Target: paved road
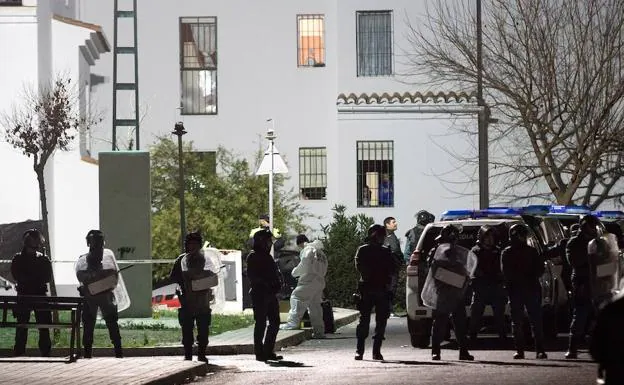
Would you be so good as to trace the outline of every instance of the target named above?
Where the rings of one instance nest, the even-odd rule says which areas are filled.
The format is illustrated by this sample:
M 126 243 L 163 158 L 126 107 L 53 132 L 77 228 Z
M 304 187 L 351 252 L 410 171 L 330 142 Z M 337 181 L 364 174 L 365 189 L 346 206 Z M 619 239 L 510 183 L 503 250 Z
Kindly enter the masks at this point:
M 386 340 L 382 349 L 386 362 L 372 362 L 370 346 L 366 352 L 364 361 L 353 360 L 355 343 L 355 323 L 345 326 L 325 340 L 309 340 L 298 346 L 288 348 L 281 352 L 288 361 L 282 366 L 272 366 L 255 361 L 251 355 L 211 357 L 211 370 L 217 369 L 215 374 L 197 381 L 198 384 L 281 384 L 312 384 L 316 385 L 335 384 L 533 384 L 563 385 L 595 384 L 596 368 L 585 351 L 581 353 L 580 360 L 572 362 L 564 360 L 563 353 L 565 342 L 563 338 L 550 348 L 560 351 L 550 351 L 548 361 L 535 361 L 533 352 L 527 352 L 528 359 L 521 361 L 512 360 L 513 351 L 511 347 L 497 351 L 493 340 L 486 337 L 472 353 L 477 357 L 475 362 L 457 361 L 458 351 L 451 346 L 441 352 L 443 361 L 431 362 L 429 350 L 415 349 L 408 345 L 405 318 L 392 318 L 389 323 Z M 295 363 L 304 365 L 296 368 Z

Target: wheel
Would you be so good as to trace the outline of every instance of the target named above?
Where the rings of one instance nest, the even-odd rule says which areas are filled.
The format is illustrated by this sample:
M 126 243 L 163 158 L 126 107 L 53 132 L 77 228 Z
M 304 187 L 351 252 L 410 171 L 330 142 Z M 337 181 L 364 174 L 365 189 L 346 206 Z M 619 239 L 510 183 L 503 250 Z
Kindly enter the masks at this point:
M 410 335 L 410 339 L 411 345 L 415 348 L 420 348 L 424 349 L 428 347 L 430 342 L 432 319 L 411 320 L 408 315 L 407 320 L 408 326 L 408 330 Z

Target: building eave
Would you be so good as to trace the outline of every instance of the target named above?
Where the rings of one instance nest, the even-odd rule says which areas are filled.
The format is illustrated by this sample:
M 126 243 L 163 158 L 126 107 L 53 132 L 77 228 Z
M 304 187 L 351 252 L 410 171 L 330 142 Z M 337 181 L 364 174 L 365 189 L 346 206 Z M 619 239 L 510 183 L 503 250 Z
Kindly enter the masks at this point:
M 61 15 L 53 14 L 52 19 L 66 24 L 75 26 L 87 29 L 93 31 L 91 34 L 91 39 L 95 48 L 96 48 L 99 54 L 109 52 L 111 51 L 110 45 L 105 35 L 101 26 L 96 24 L 88 23 L 75 19 L 62 16 Z
M 354 93 L 347 94 L 343 93 L 339 94 L 337 98 L 337 106 L 381 105 L 446 105 L 450 104 L 477 105 L 477 98 L 475 92 L 468 93 L 466 92 L 439 92 L 435 93 L 430 91 L 425 93 L 417 92 L 412 93 L 408 92 L 401 93 L 397 92 L 391 93 L 385 92 L 380 94 L 378 93 L 362 93 L 358 95 Z

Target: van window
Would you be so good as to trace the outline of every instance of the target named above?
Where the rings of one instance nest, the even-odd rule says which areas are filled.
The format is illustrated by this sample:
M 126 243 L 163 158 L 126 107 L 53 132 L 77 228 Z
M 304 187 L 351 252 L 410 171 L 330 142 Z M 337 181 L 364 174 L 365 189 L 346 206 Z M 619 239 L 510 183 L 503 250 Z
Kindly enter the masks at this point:
M 157 295 L 156 297 L 155 295 L 154 301 L 157 303 L 162 302 L 163 296 L 164 295 Z
M 165 296 L 165 300 L 171 300 L 173 299 L 175 294 L 169 294 Z

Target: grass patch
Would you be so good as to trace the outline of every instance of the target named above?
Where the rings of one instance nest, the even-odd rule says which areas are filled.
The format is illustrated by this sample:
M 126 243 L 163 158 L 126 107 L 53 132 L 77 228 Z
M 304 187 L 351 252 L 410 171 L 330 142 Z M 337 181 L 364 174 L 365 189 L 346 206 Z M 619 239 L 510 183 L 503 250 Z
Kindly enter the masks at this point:
M 128 321 L 120 319 L 120 329 L 123 347 L 146 347 L 176 345 L 181 344 L 181 331 L 177 322 L 177 311 L 161 310 L 155 310 L 151 319 L 145 319 Z M 210 335 L 216 335 L 231 330 L 243 328 L 253 324 L 253 315 L 223 315 L 213 314 L 210 330 Z M 112 347 L 106 326 L 102 323 L 97 322 L 94 334 L 94 347 Z M 0 328 L 0 348 L 13 348 L 15 332 L 15 328 Z M 69 347 L 69 329 L 61 329 L 60 334 L 53 343 L 53 347 Z M 29 328 L 27 347 L 38 348 L 38 330 Z M 58 316 L 63 320 L 69 320 L 69 313 L 62 312 Z M 34 321 L 34 316 L 30 317 Z

